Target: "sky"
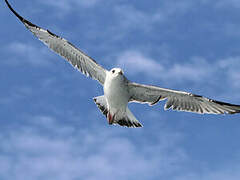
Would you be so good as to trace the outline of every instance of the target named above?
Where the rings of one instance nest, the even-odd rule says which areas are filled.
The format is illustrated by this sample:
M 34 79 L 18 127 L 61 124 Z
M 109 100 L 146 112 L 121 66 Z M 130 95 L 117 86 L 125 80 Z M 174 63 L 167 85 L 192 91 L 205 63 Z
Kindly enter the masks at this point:
M 49 179 L 72 180 L 126 179 L 153 180 L 165 179 L 172 180 L 183 180 L 187 179 L 198 180 L 240 180 L 240 114 L 230 115 L 203 115 L 169 110 L 163 111 L 164 101 L 152 106 L 132 103 L 128 106 L 144 127 L 136 129 L 109 125 L 91 98 L 104 94 L 100 84 L 84 76 L 39 41 L 23 26 L 2 1 L 0 5 L 1 36 L 0 47 L 0 179 L 31 180 Z M 240 105 L 240 20 L 240 2 L 236 0 L 164 0 L 160 1 L 152 0 L 145 1 L 141 0 L 60 0 L 56 1 L 28 0 L 22 1 L 10 0 L 9 2 L 18 13 L 31 22 L 65 38 L 93 58 L 105 68 L 121 67 L 128 79 L 135 82 L 156 85 L 161 87 L 187 91 L 214 99 Z

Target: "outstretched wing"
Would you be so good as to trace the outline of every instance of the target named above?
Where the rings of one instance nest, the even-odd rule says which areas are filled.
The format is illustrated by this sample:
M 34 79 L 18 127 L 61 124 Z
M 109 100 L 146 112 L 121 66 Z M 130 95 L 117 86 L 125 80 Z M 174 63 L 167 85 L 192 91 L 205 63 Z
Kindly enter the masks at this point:
M 30 22 L 19 15 L 10 5 L 7 0 L 5 0 L 5 1 L 9 8 L 21 21 L 36 37 L 51 49 L 58 54 L 68 60 L 72 66 L 76 68 L 80 71 L 87 76 L 89 76 L 96 80 L 97 80 L 102 84 L 104 84 L 106 75 L 106 70 L 96 63 L 92 58 L 88 56 L 69 42 L 63 38 L 60 37 L 54 34 L 48 30 L 43 29 L 40 27 Z
M 134 83 L 129 82 L 128 86 L 130 95 L 131 96 L 129 102 L 133 101 L 141 103 L 148 103 L 151 105 L 157 104 L 156 103 L 161 100 L 167 99 L 166 103 L 164 107 L 165 110 L 171 108 L 174 110 L 192 112 L 196 113 L 219 114 L 229 113 L 228 114 L 240 113 L 240 105 L 236 105 L 218 101 L 210 99 L 197 95 L 181 91 L 178 91 L 167 89 L 162 88 L 154 86 L 145 85 Z

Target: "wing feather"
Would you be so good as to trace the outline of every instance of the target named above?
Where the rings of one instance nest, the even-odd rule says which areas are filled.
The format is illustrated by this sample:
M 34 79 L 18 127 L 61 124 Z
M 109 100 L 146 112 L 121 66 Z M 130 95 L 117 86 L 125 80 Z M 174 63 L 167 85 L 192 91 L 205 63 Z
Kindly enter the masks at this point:
M 150 105 L 156 104 L 157 102 L 162 100 L 167 99 L 166 103 L 164 107 L 165 110 L 168 109 L 172 108 L 174 110 L 191 112 L 203 114 L 207 113 L 208 114 L 222 114 L 227 113 L 229 114 L 240 113 L 240 105 L 236 105 L 219 101 L 214 100 L 201 96 L 193 94 L 186 92 L 167 89 L 154 86 L 145 85 L 129 82 L 128 85 L 130 96 L 130 97 L 129 101 L 132 102 L 147 103 Z
M 72 44 L 65 39 L 60 37 L 59 36 L 32 23 L 25 19 L 16 12 L 10 5 L 7 0 L 5 0 L 6 3 L 9 8 L 20 20 L 26 27 L 28 29 L 41 41 L 46 45 L 52 50 L 67 60 L 73 67 L 78 69 L 81 72 L 87 76 L 89 76 L 96 80 L 97 80 L 102 84 L 104 84 L 106 75 L 106 70 L 98 64 L 93 59 L 77 48 Z

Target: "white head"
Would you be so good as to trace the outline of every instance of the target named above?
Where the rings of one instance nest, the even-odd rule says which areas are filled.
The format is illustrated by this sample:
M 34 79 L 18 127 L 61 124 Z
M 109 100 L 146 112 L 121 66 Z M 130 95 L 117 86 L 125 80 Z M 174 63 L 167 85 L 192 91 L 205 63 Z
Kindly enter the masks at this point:
M 118 77 L 123 76 L 124 73 L 123 73 L 122 69 L 118 68 L 114 68 L 110 70 L 110 73 L 112 77 L 117 77 L 120 76 Z

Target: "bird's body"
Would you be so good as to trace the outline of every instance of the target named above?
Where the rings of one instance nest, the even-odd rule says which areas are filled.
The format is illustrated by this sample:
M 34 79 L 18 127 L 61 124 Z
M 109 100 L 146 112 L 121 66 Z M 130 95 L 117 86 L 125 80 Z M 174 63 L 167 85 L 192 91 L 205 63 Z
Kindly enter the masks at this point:
M 130 95 L 128 89 L 128 81 L 120 68 L 113 68 L 112 70 L 107 72 L 105 82 L 103 87 L 104 91 L 104 96 L 106 100 L 108 113 L 107 114 L 107 119 L 109 123 L 110 124 L 118 124 L 120 120 L 121 121 L 127 121 L 129 114 L 130 111 L 127 106 L 130 98 Z M 140 123 L 138 121 L 138 123 L 140 127 Z
M 119 75 L 117 71 L 118 69 L 120 72 L 120 69 L 115 68 L 114 70 L 108 72 L 107 73 L 104 85 L 104 95 L 106 99 L 107 103 L 107 108 L 108 106 L 109 113 L 107 117 L 109 121 L 110 124 L 113 124 L 117 119 L 121 119 L 121 117 L 125 114 L 127 105 L 129 100 L 129 95 L 127 89 L 127 83 L 125 78 L 124 75 Z M 113 71 L 115 72 L 113 73 L 112 71 Z
M 127 81 L 125 77 L 121 73 L 121 75 L 117 73 L 115 69 L 117 69 L 116 67 L 114 70 L 107 72 L 107 73 L 104 85 L 104 94 L 106 98 L 109 108 L 111 107 L 112 111 L 116 111 L 116 109 L 121 110 L 122 110 L 125 108 L 126 108 L 129 98 L 129 94 L 127 90 Z M 114 71 L 115 73 L 111 72 Z M 119 68 L 118 70 L 120 70 Z
M 107 118 L 109 124 L 118 124 L 122 126 L 133 127 L 143 127 L 128 108 L 128 102 L 148 103 L 150 105 L 154 105 L 161 101 L 166 99 L 165 109 L 171 108 L 174 110 L 205 114 L 229 114 L 240 113 L 240 105 L 231 104 L 214 100 L 201 96 L 186 92 L 162 88 L 155 86 L 146 85 L 134 83 L 130 81 L 124 76 L 123 71 L 119 68 L 114 68 L 109 71 L 105 69 L 98 64 L 90 57 L 77 48 L 65 39 L 58 36 L 48 30 L 46 30 L 28 21 L 18 14 L 10 5 L 7 0 L 4 0 L 9 8 L 25 26 L 28 29 L 41 41 L 52 50 L 67 60 L 72 65 L 84 74 L 91 77 L 99 82 L 103 87 L 104 95 L 93 98 L 98 107 Z

